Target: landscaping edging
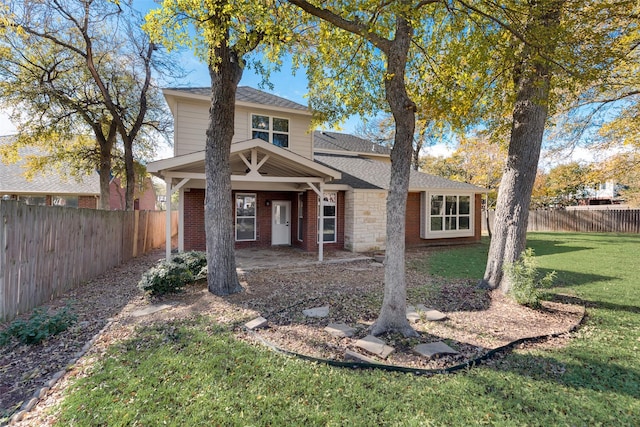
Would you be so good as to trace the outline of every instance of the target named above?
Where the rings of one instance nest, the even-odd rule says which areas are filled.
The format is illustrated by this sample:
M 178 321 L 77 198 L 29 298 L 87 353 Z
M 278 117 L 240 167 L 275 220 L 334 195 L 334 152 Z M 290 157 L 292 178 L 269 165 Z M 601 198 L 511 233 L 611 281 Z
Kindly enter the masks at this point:
M 34 393 L 31 399 L 25 402 L 18 411 L 11 416 L 7 425 L 12 425 L 22 420 L 26 414 L 33 410 L 39 401 L 44 398 L 60 379 L 64 377 L 68 368 L 56 372 L 49 380 L 44 383 L 43 387 L 37 389 Z M 67 367 L 70 367 L 76 364 L 78 360 L 88 352 L 97 340 L 113 323 L 113 319 L 108 319 L 104 327 L 89 340 L 85 344 L 67 363 Z
M 418 375 L 425 375 L 448 374 L 471 368 L 477 366 L 490 359 L 497 354 L 504 352 L 524 343 L 532 343 L 546 340 L 558 337 L 576 331 L 583 322 L 586 316 L 586 310 L 583 306 L 582 314 L 578 322 L 567 331 L 553 333 L 530 337 L 521 338 L 490 350 L 481 356 L 466 362 L 443 369 L 429 369 L 415 368 L 379 363 L 372 363 L 348 361 L 340 361 L 332 359 L 324 359 L 306 355 L 284 349 L 269 341 L 254 330 L 245 328 L 245 331 L 263 345 L 279 353 L 308 361 L 325 364 L 331 366 L 344 368 L 361 369 L 379 369 L 392 372 L 411 373 Z

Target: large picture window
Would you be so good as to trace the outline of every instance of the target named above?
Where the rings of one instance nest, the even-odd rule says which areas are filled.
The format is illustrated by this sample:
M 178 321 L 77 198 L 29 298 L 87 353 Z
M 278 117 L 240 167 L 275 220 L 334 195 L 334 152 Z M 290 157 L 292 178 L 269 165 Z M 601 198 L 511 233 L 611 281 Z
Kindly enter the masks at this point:
M 422 238 L 428 238 L 466 236 L 473 235 L 473 217 L 472 195 L 438 194 L 431 194 L 423 193 L 423 216 Z
M 324 201 L 323 206 L 324 223 L 322 229 L 323 241 L 326 243 L 336 242 L 337 206 L 337 192 L 324 192 L 323 197 Z M 320 224 L 319 218 L 317 223 Z
M 289 120 L 284 118 L 280 118 L 263 115 L 259 115 L 251 114 L 252 139 L 261 139 L 277 146 L 287 148 L 289 145 Z
M 236 221 L 235 225 L 236 231 L 236 241 L 247 241 L 256 240 L 256 194 L 236 194 Z

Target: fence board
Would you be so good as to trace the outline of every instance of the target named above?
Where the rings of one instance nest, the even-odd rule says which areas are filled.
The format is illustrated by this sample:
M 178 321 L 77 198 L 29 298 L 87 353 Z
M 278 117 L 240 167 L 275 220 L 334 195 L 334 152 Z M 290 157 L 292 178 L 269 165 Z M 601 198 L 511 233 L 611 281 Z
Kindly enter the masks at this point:
M 612 210 L 544 210 L 530 211 L 527 227 L 527 231 L 557 231 L 594 233 L 604 232 L 619 233 L 640 233 L 640 209 L 628 209 Z M 491 210 L 489 214 L 491 231 L 494 227 L 495 211 Z M 482 228 L 486 233 L 486 212 L 483 212 Z
M 30 206 L 14 201 L 0 201 L 0 321 L 10 320 L 19 314 L 27 312 L 46 301 L 101 274 L 110 268 L 164 245 L 166 212 L 138 212 L 106 211 L 48 206 Z M 172 234 L 177 234 L 177 212 L 172 212 Z M 136 218 L 140 225 L 135 229 Z

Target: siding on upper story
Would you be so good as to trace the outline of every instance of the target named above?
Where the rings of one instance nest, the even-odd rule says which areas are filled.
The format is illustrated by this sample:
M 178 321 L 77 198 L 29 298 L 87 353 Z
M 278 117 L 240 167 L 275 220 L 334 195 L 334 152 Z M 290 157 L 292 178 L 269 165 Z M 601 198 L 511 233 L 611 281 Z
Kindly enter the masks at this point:
M 204 150 L 205 146 L 206 131 L 208 124 L 208 116 L 209 102 L 190 99 L 178 99 L 174 98 L 169 101 L 174 118 L 174 155 L 178 156 Z M 308 115 L 285 111 L 275 111 L 265 108 L 242 106 L 236 106 L 235 117 L 235 128 L 233 142 L 251 139 L 250 115 L 257 114 L 280 118 L 285 118 L 289 120 L 289 150 L 311 160 L 313 156 L 312 147 L 312 134 L 309 130 L 311 117 Z

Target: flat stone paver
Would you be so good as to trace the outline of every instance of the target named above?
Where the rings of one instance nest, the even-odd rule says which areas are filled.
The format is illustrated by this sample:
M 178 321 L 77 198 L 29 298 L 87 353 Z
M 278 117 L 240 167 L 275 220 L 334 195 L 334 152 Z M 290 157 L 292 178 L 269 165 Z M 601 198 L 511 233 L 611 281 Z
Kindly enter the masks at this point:
M 395 349 L 391 346 L 387 346 L 385 342 L 371 335 L 369 335 L 355 342 L 356 346 L 365 350 L 384 359 L 390 355 Z
M 418 354 L 424 357 L 431 358 L 435 356 L 450 354 L 460 354 L 458 352 L 446 344 L 440 341 L 426 344 L 421 344 L 415 347 L 414 346 L 414 351 Z
M 320 318 L 327 317 L 329 313 L 329 306 L 321 306 L 323 307 L 318 307 L 307 309 L 302 311 L 303 315 L 307 316 L 308 317 Z
M 353 361 L 365 363 L 370 363 L 375 364 L 379 363 L 377 361 L 359 353 L 350 350 L 346 350 L 344 355 L 344 359 L 348 361 Z
M 408 305 L 406 309 L 406 316 L 407 320 L 414 323 L 420 320 L 420 314 L 417 312 L 415 307 L 411 305 Z
M 131 315 L 134 317 L 140 317 L 148 315 L 171 308 L 174 305 L 170 304 L 156 304 L 134 311 Z
M 264 318 L 260 316 L 246 323 L 245 322 L 245 327 L 250 330 L 253 330 L 263 328 L 267 326 L 268 325 L 268 321 Z
M 416 307 L 419 311 L 423 312 L 426 320 L 429 321 L 440 321 L 445 320 L 448 318 L 446 314 L 432 308 L 427 307 L 422 304 L 418 304 Z
M 356 329 L 351 327 L 346 324 L 342 323 L 332 323 L 327 326 L 324 330 L 333 336 L 339 338 L 347 337 L 351 337 L 355 333 Z

